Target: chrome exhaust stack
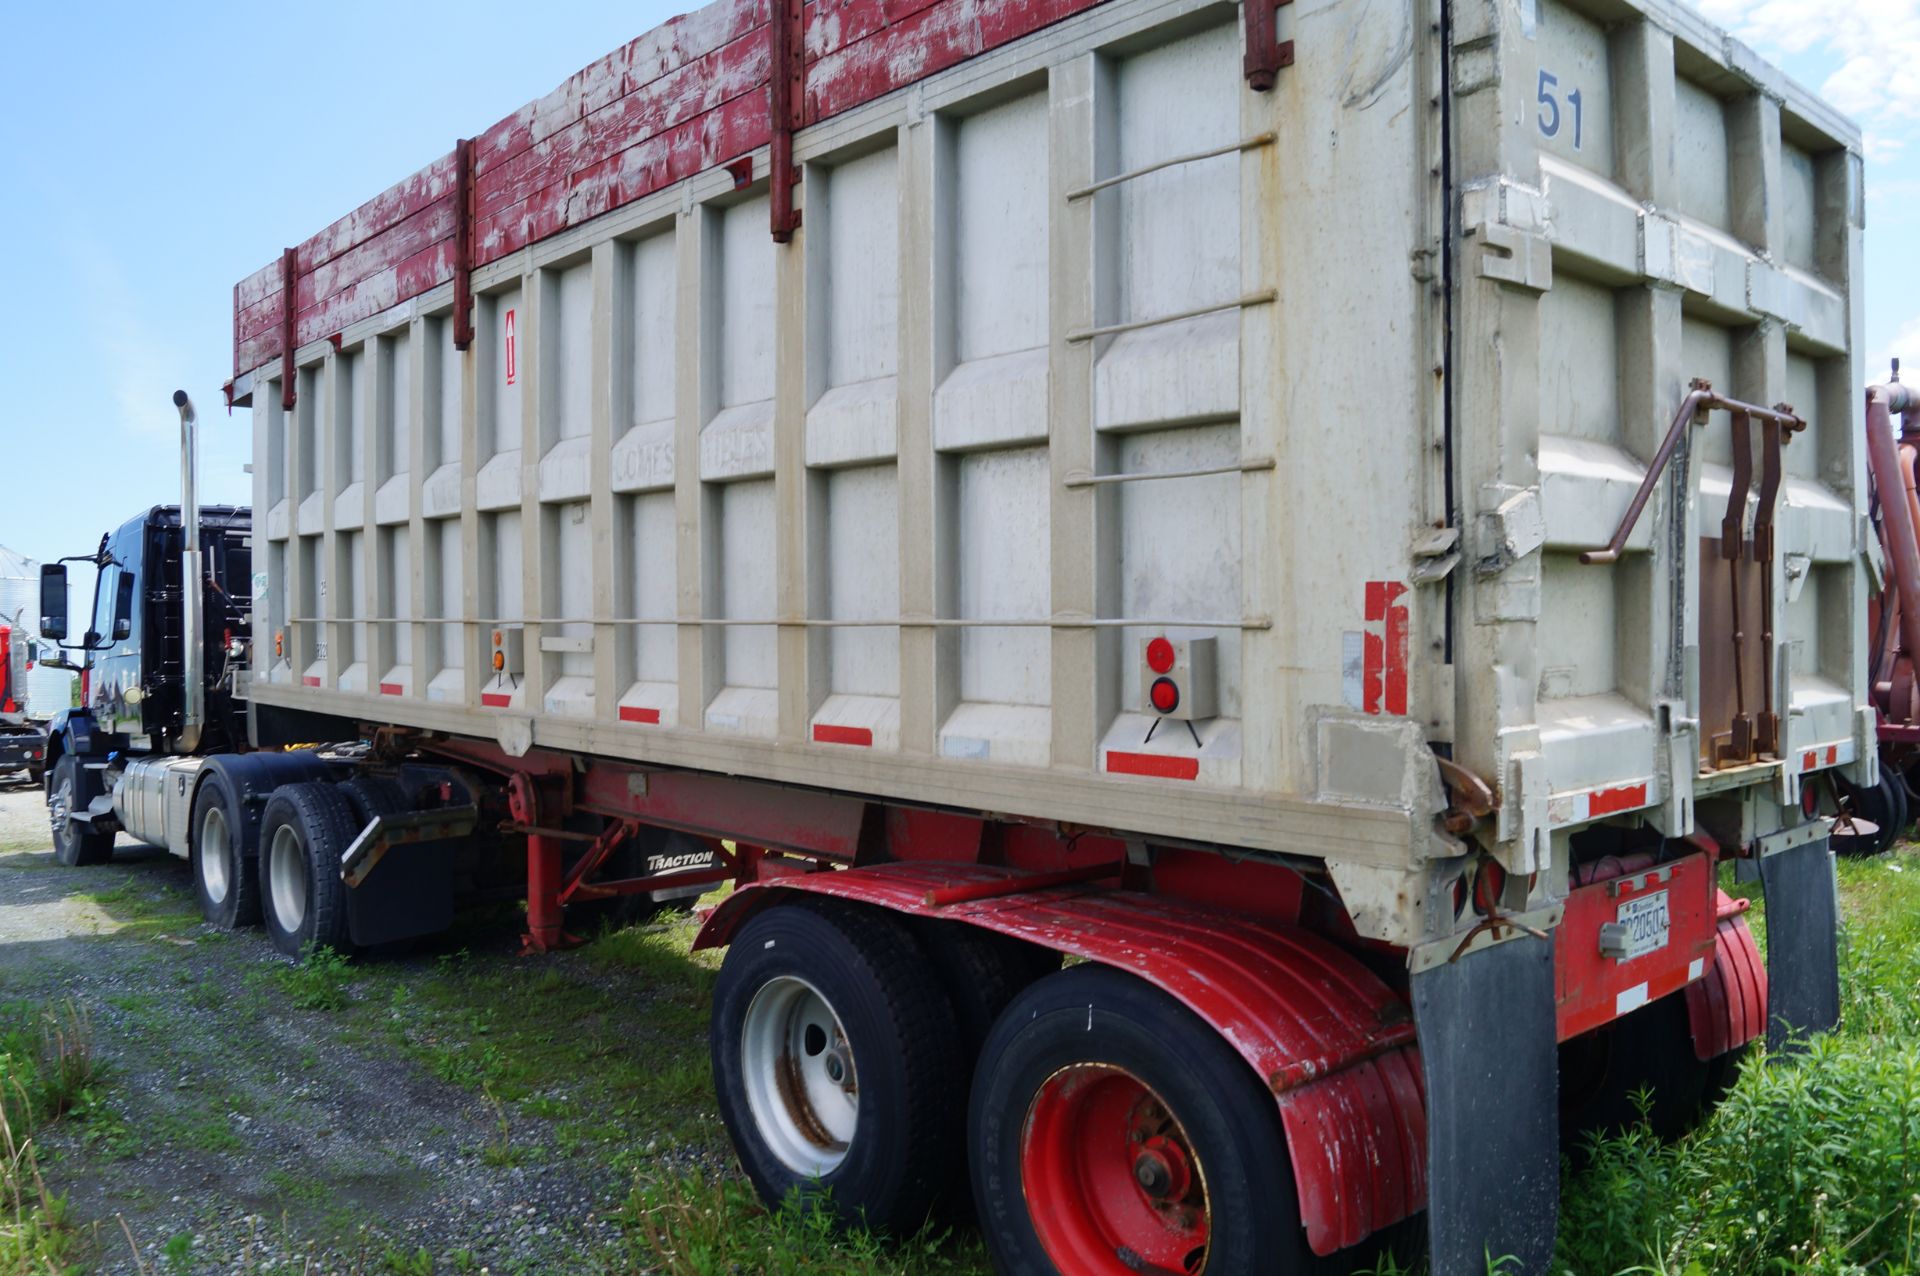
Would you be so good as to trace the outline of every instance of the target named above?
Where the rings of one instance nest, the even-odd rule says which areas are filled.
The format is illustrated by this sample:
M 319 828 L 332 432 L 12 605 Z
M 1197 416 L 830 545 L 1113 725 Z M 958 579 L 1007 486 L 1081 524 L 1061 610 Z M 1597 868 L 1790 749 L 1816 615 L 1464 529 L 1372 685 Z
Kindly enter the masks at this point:
M 182 726 L 176 747 L 179 752 L 192 753 L 199 747 L 205 719 L 205 685 L 204 582 L 196 485 L 197 469 L 197 421 L 192 402 L 184 390 L 175 391 L 173 398 L 181 423 L 181 521 L 185 535 L 181 562 L 183 650 L 182 672 L 184 680 Z

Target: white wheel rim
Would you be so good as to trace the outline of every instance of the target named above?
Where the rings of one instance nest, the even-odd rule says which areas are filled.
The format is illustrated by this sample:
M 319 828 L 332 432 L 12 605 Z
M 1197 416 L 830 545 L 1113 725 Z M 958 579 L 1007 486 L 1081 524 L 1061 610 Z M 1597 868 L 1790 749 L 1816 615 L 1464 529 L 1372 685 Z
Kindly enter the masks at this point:
M 287 934 L 296 933 L 302 925 L 306 908 L 306 870 L 305 855 L 297 834 L 291 826 L 283 825 L 275 830 L 269 853 L 269 886 L 276 919 Z
M 761 986 L 748 1007 L 742 1030 L 742 1071 L 749 1107 L 762 1141 L 786 1167 L 802 1177 L 819 1177 L 837 1168 L 845 1158 L 858 1121 L 858 1088 L 853 1052 L 837 1014 L 818 990 L 804 980 L 784 975 Z
M 217 806 L 210 806 L 206 812 L 202 822 L 199 840 L 199 871 L 203 889 L 208 899 L 215 904 L 223 903 L 229 892 L 229 860 L 230 850 L 227 821 L 222 810 Z

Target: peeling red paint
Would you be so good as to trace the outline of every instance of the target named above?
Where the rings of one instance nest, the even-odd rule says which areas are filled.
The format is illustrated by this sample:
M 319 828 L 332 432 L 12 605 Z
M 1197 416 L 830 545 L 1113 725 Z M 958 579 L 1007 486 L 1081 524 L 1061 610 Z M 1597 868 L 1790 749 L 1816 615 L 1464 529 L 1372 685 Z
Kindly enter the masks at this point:
M 768 0 L 717 0 L 704 8 L 673 19 L 577 72 L 552 92 L 483 130 L 472 143 L 473 266 L 481 266 L 701 172 L 736 160 L 770 142 Z M 804 99 L 795 106 L 801 125 L 828 118 L 1096 5 L 1097 0 L 816 0 L 801 10 Z M 449 152 L 293 248 L 292 345 L 304 345 L 443 285 L 454 276 L 458 152 Z M 289 298 L 277 262 L 246 277 L 233 289 L 235 376 L 260 368 L 282 353 Z

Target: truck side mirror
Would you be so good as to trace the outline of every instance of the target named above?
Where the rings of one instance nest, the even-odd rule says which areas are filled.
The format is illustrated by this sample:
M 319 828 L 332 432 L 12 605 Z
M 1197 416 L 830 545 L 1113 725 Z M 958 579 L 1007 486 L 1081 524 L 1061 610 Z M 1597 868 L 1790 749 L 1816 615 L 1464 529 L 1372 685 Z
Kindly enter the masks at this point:
M 43 636 L 54 641 L 65 640 L 68 630 L 68 588 L 65 564 L 47 564 L 42 566 L 40 580 L 40 631 Z
M 122 569 L 117 578 L 112 625 L 112 633 L 114 641 L 126 640 L 133 633 L 131 616 L 135 581 L 132 573 Z

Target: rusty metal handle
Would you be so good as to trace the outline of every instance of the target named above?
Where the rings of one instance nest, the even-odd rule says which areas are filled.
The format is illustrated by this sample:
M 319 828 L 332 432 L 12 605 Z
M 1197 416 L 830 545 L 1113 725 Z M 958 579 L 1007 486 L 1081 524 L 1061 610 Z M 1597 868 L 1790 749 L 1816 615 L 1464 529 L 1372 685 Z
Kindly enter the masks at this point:
M 1709 388 L 1699 383 L 1684 399 L 1657 451 L 1618 528 L 1605 548 L 1583 552 L 1580 556 L 1581 563 L 1589 565 L 1610 564 L 1617 560 L 1645 508 L 1655 485 L 1662 476 L 1690 419 L 1694 418 L 1714 396 Z
M 1690 418 L 1704 424 L 1705 413 L 1724 409 L 1759 421 L 1776 423 L 1784 429 L 1783 442 L 1794 432 L 1805 428 L 1806 422 L 1784 405 L 1774 408 L 1761 407 L 1714 393 L 1709 382 L 1697 379 L 1680 406 L 1621 523 L 1608 544 L 1602 549 L 1582 552 L 1579 560 L 1586 565 L 1610 564 L 1618 560 L 1651 495 L 1654 487 L 1663 475 Z

